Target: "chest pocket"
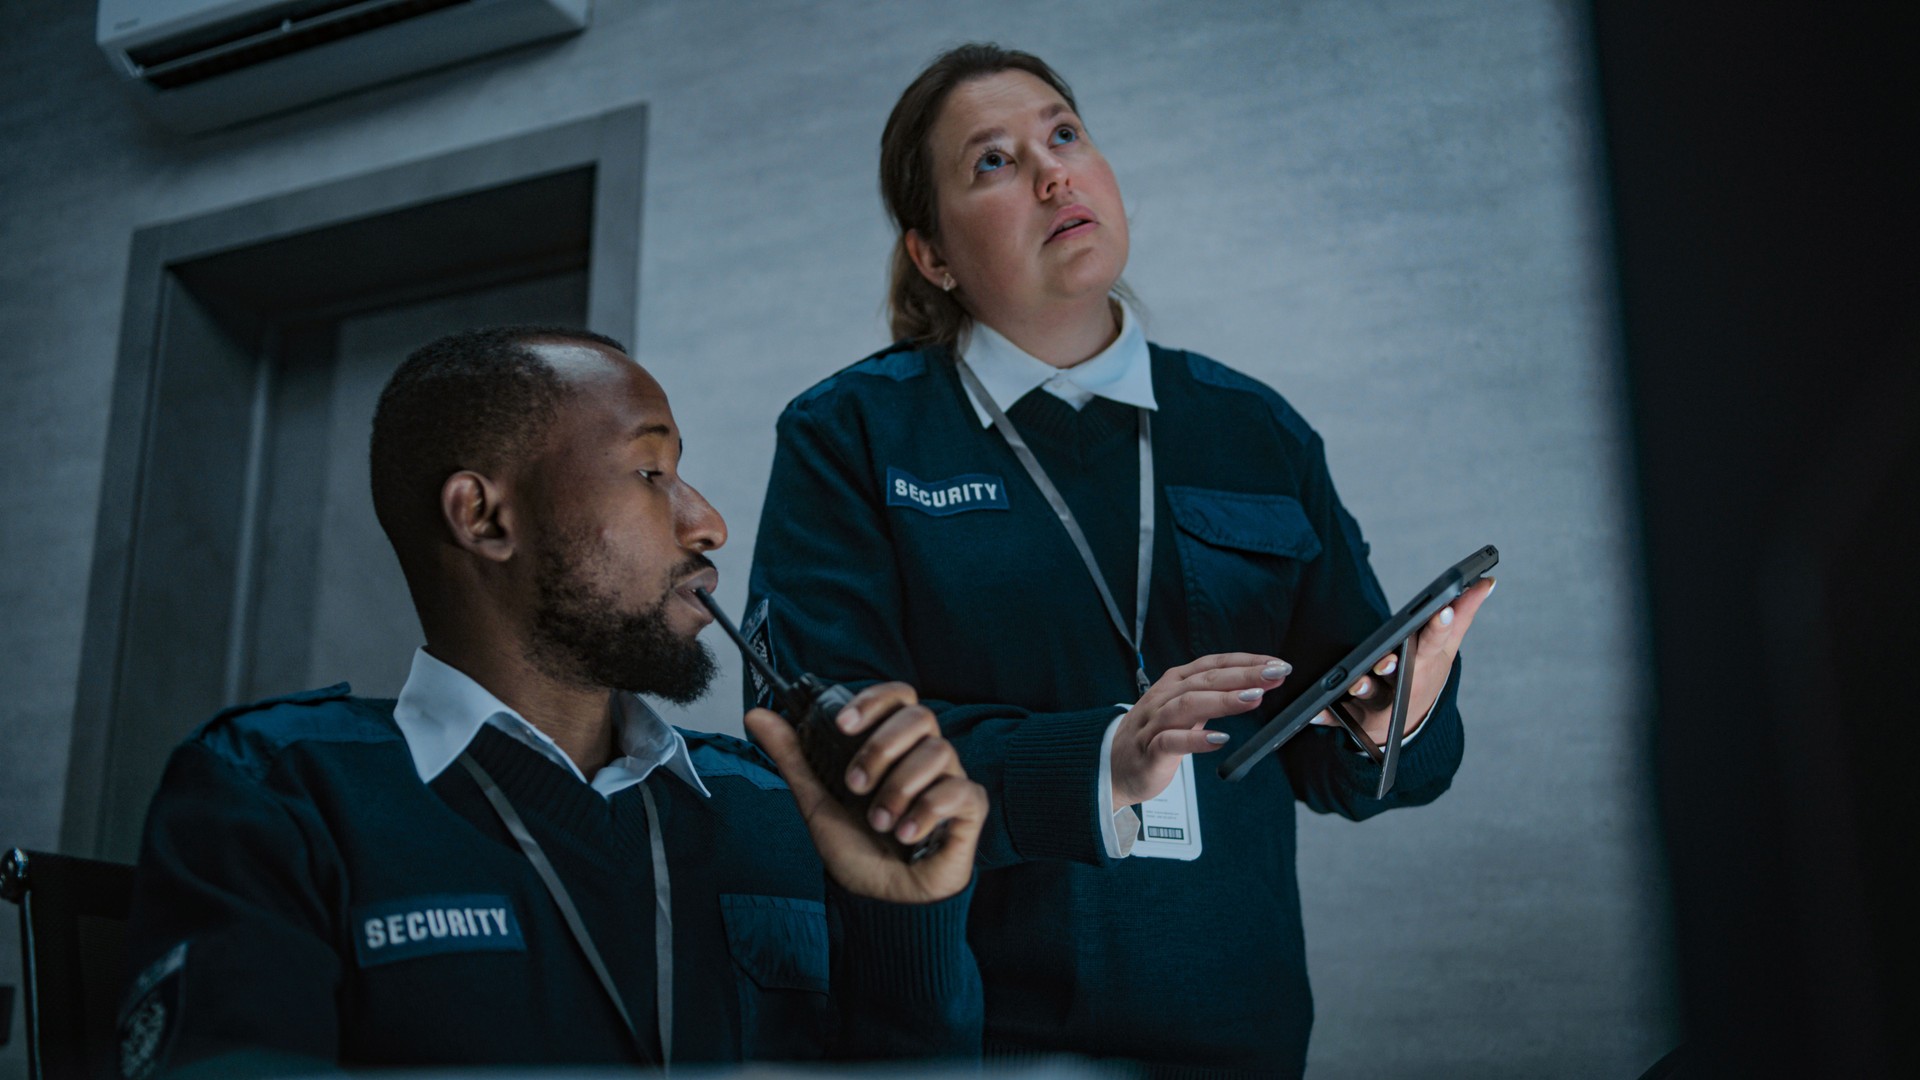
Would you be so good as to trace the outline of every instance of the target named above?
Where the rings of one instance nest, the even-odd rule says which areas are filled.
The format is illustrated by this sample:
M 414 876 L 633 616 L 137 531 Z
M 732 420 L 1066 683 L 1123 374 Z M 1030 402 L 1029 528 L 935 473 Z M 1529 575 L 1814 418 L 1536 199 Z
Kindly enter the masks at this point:
M 834 1018 L 829 999 L 829 952 L 825 906 L 817 901 L 753 894 L 721 894 L 720 902 L 738 990 L 743 1059 L 807 1060 L 820 1057 L 832 1035 Z
M 1176 541 L 1188 603 L 1191 646 L 1198 655 L 1229 651 L 1276 652 L 1281 648 L 1290 624 L 1295 595 L 1304 565 L 1320 555 L 1321 543 L 1298 499 L 1288 495 L 1248 493 L 1170 486 L 1166 490 L 1177 531 Z

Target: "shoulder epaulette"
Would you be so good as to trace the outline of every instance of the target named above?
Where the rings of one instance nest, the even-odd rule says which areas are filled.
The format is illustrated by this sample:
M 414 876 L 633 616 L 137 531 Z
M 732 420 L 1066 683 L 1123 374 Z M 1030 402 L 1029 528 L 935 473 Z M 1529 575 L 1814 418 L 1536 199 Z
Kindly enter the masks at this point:
M 367 743 L 401 739 L 391 719 L 392 701 L 354 698 L 347 682 L 326 687 L 281 695 L 225 709 L 200 728 L 190 739 L 235 765 L 255 771 L 264 770 L 287 746 L 300 742 Z
M 769 757 L 756 746 L 747 740 L 715 732 L 702 732 L 680 729 L 687 742 L 695 770 L 701 777 L 737 776 L 765 790 L 784 790 L 787 786 Z
M 869 362 L 902 353 L 917 351 L 915 344 L 909 339 L 901 339 L 881 348 L 847 367 L 850 369 Z
M 222 710 L 213 717 L 214 724 L 247 713 L 264 711 L 283 704 L 306 704 L 346 698 L 352 694 L 350 683 L 340 682 L 327 687 L 305 690 L 269 697 L 250 703 L 232 706 Z
M 795 398 L 788 407 L 800 407 L 830 391 L 846 376 L 854 375 L 886 378 L 898 382 L 917 377 L 925 372 L 927 354 L 909 341 L 899 341 L 835 372 Z
M 1200 354 L 1184 351 L 1191 375 L 1196 381 L 1223 389 L 1252 394 L 1260 398 L 1268 407 L 1277 422 L 1303 445 L 1311 442 L 1316 434 L 1307 422 L 1279 393 L 1260 381 Z

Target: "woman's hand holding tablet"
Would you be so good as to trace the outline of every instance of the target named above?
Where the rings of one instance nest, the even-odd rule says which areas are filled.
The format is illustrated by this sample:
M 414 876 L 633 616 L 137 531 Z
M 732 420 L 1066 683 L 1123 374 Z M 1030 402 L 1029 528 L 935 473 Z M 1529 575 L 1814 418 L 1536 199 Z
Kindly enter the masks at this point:
M 1402 735 L 1411 734 L 1429 714 L 1447 680 L 1462 640 L 1480 607 L 1496 586 L 1494 577 L 1477 580 L 1458 599 L 1431 617 L 1415 636 L 1415 676 Z M 1359 725 L 1376 746 L 1387 743 L 1396 687 L 1390 679 L 1399 668 L 1399 650 L 1394 651 L 1373 665 L 1371 676 L 1363 676 L 1350 687 L 1342 703 L 1358 714 Z M 1324 709 L 1309 722 L 1316 725 L 1338 726 L 1340 721 Z
M 1391 788 L 1400 739 L 1425 719 L 1446 684 L 1462 639 L 1495 583 L 1485 575 L 1499 562 L 1498 550 L 1489 544 L 1451 567 L 1331 669 L 1317 675 L 1305 692 L 1251 738 L 1238 746 L 1218 770 L 1221 777 L 1232 782 L 1243 778 L 1257 761 L 1280 746 L 1309 723 L 1342 726 L 1363 743 L 1361 748 L 1383 767 L 1377 797 L 1383 798 Z M 1401 715 L 1404 729 L 1394 731 L 1391 717 Z M 1358 680 L 1346 682 L 1355 669 L 1364 673 Z

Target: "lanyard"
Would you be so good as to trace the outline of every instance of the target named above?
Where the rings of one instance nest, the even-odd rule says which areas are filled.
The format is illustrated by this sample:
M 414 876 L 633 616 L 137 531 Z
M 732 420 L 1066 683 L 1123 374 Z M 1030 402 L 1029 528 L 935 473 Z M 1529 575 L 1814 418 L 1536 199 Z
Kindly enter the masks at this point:
M 470 754 L 462 752 L 458 760 L 479 785 L 486 798 L 537 873 L 561 913 L 564 922 L 614 1006 L 643 1060 L 653 1056 L 632 1018 L 625 1003 L 566 888 L 542 848 L 496 782 Z M 672 931 L 670 885 L 656 802 L 647 785 L 639 784 L 646 814 L 653 867 L 656 904 L 656 1016 L 663 1073 L 671 1059 L 672 1025 Z
M 1114 627 L 1131 652 L 1135 666 L 1136 691 L 1143 696 L 1152 683 L 1147 676 L 1142 647 L 1151 574 L 1155 520 L 1155 507 L 1150 410 L 1137 408 L 1138 424 L 1140 504 L 1135 620 L 1130 632 L 1077 519 L 1022 437 L 962 357 L 955 356 L 956 367 L 969 392 L 979 402 L 1056 515 L 1070 537 L 1096 587 Z

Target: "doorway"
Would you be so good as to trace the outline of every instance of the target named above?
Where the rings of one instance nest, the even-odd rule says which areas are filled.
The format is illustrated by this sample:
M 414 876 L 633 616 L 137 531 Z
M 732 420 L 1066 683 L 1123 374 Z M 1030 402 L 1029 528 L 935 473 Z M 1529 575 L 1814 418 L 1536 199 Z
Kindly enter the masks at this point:
M 320 363 L 284 364 L 269 413 L 269 441 L 254 521 L 256 532 L 252 595 L 233 638 L 242 648 L 227 673 L 229 702 L 244 702 L 347 680 L 362 697 L 395 697 L 405 680 L 414 648 L 424 640 L 400 569 L 373 513 L 368 487 L 367 444 L 375 405 L 386 380 L 411 350 L 441 335 L 462 328 L 509 323 L 583 326 L 587 279 L 584 270 L 568 270 L 348 315 L 331 324 L 333 347 Z
M 399 568 L 373 516 L 365 461 L 373 407 L 388 376 L 408 352 L 443 333 L 474 326 L 527 322 L 584 326 L 631 342 L 636 304 L 643 111 L 634 108 L 136 233 L 82 664 L 62 840 L 65 851 L 128 861 L 136 858 L 145 811 L 172 747 L 223 706 L 346 680 L 364 697 L 396 695 L 422 637 Z

